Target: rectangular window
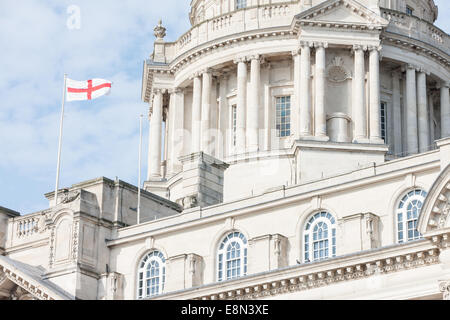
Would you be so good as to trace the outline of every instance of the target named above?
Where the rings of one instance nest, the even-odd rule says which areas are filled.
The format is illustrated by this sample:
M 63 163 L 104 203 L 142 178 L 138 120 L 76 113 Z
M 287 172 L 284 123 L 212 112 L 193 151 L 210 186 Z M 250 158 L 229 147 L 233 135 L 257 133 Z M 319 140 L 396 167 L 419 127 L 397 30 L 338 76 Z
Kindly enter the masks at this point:
M 276 97 L 276 128 L 278 137 L 289 137 L 291 134 L 290 125 L 291 96 Z
M 235 146 L 236 146 L 236 139 L 237 121 L 236 119 L 237 115 L 237 106 L 235 105 L 233 105 L 232 108 L 231 122 L 232 126 L 232 145 Z
M 236 9 L 241 9 L 246 8 L 247 4 L 247 0 L 236 0 Z
M 413 15 L 413 13 L 414 9 L 408 6 L 406 8 L 406 14 L 409 15 Z
M 380 121 L 381 129 L 381 137 L 387 144 L 387 104 L 384 102 L 382 102 L 381 105 L 381 117 Z

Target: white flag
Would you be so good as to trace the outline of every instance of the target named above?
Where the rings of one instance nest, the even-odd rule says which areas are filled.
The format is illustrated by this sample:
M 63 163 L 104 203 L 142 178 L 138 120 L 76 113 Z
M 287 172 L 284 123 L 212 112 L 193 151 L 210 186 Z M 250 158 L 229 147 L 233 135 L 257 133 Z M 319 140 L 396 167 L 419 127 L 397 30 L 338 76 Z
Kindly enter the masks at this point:
M 111 89 L 112 82 L 107 80 L 101 79 L 95 79 L 84 81 L 78 81 L 67 79 L 66 82 L 66 101 L 86 100 L 90 100 L 95 99 L 109 93 Z

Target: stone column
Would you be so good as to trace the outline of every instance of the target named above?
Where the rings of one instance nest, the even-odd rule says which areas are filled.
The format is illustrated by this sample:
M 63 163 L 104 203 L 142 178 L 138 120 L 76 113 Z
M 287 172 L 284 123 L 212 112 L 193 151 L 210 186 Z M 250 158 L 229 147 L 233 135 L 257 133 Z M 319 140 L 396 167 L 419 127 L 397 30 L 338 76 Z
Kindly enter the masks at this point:
M 370 114 L 370 139 L 371 143 L 384 143 L 381 137 L 381 127 L 380 123 L 381 117 L 380 94 L 380 57 L 379 53 L 380 47 L 371 47 L 370 50 L 369 62 L 370 70 L 369 68 L 370 76 L 370 90 L 369 88 L 370 96 L 370 108 L 369 106 Z
M 417 114 L 416 85 L 416 69 L 413 65 L 408 65 L 406 72 L 406 124 L 407 146 L 407 155 L 411 155 L 418 152 L 418 137 Z
M 162 129 L 163 97 L 163 91 L 160 89 L 155 89 L 154 91 L 153 104 L 151 108 L 150 125 L 149 150 L 149 167 L 148 176 L 147 180 L 157 179 L 161 179 L 161 158 L 162 136 Z
M 211 152 L 209 144 L 210 142 L 210 133 L 211 111 L 211 95 L 212 77 L 211 70 L 207 69 L 202 72 L 202 79 L 203 77 L 202 86 L 202 92 L 201 123 L 201 130 L 200 134 L 201 140 L 201 151 L 209 155 Z
M 229 115 L 228 111 L 229 111 L 227 100 L 228 75 L 224 74 L 220 79 L 219 90 L 219 118 L 218 122 L 219 126 L 218 130 L 219 132 L 219 139 L 217 139 L 217 143 L 216 147 L 217 153 L 217 158 L 222 159 L 224 158 L 224 156 L 229 154 L 226 147 L 225 138 L 227 134 L 227 130 L 229 130 Z
M 192 114 L 192 138 L 191 153 L 195 153 L 201 151 L 201 101 L 202 97 L 201 93 L 202 89 L 202 81 L 199 74 L 195 74 L 193 77 L 193 91 Z
M 310 76 L 310 70 L 311 66 L 310 57 L 310 49 L 311 43 L 301 41 L 300 45 L 301 49 L 300 67 L 301 71 L 300 78 L 300 110 L 299 129 L 301 138 L 311 138 L 312 134 L 311 125 L 311 115 Z
M 259 132 L 259 104 L 260 84 L 261 80 L 260 61 L 260 55 L 254 55 L 249 57 L 249 59 L 251 62 L 251 80 L 250 99 L 248 108 L 247 113 L 247 135 L 248 139 L 247 144 L 247 151 L 254 152 L 259 150 L 258 136 Z
M 246 146 L 246 120 L 247 98 L 247 67 L 246 58 L 239 58 L 234 61 L 237 65 L 237 94 L 236 135 L 236 153 L 244 153 Z
M 441 112 L 441 138 L 445 138 L 450 136 L 450 105 L 449 90 L 450 82 L 445 82 L 441 84 L 440 89 Z
M 429 140 L 429 123 L 428 119 L 427 96 L 426 73 L 421 69 L 417 76 L 417 98 L 418 120 L 418 132 L 419 152 L 425 152 L 428 150 Z
M 183 149 L 184 133 L 184 93 L 183 89 L 177 88 L 170 91 L 171 106 L 171 110 L 169 110 L 170 117 L 170 121 L 169 128 L 171 133 L 170 136 L 170 146 L 169 150 L 170 154 L 169 173 L 174 174 L 179 172 L 183 169 L 180 160 L 179 162 L 179 157 L 182 156 Z
M 365 47 L 358 45 L 353 45 L 354 56 L 354 60 L 355 64 L 354 68 L 353 91 L 352 107 L 353 111 L 354 131 L 354 143 L 368 143 L 367 134 L 367 125 L 365 99 Z
M 316 52 L 315 53 L 316 58 L 315 71 L 315 135 L 315 139 L 326 141 L 329 141 L 329 137 L 327 135 L 326 114 L 325 107 L 325 75 L 326 55 L 325 50 L 329 45 L 326 43 L 315 43 Z
M 430 136 L 429 145 L 433 145 L 433 144 L 435 140 L 435 136 L 434 117 L 434 105 L 433 94 L 430 90 L 428 97 L 428 102 L 429 118 L 428 116 L 429 124 L 429 128 Z
M 402 120 L 401 109 L 400 86 L 400 79 L 401 75 L 397 72 L 392 73 L 393 89 L 392 101 L 393 115 L 393 128 L 392 126 L 393 132 L 393 153 L 396 155 L 400 155 L 402 152 Z

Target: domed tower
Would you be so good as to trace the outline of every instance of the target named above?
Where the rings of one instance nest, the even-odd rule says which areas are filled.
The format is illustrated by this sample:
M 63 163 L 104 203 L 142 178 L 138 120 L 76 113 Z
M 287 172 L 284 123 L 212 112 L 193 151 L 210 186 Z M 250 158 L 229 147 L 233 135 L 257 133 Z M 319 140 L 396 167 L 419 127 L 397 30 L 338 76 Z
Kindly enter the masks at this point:
M 434 147 L 434 140 L 450 136 L 449 82 L 450 78 L 449 35 L 433 25 L 438 13 L 436 5 L 430 0 L 192 0 L 190 15 L 191 28 L 174 42 L 164 42 L 166 31 L 161 21 L 155 29 L 154 52 L 144 65 L 142 100 L 150 104 L 149 170 L 145 188 L 186 206 L 208 205 L 242 198 L 264 192 L 268 189 L 298 184 L 348 172 L 369 165 L 429 151 Z M 203 202 L 190 195 L 206 190 L 208 201 Z M 192 186 L 200 181 L 200 186 L 193 191 Z

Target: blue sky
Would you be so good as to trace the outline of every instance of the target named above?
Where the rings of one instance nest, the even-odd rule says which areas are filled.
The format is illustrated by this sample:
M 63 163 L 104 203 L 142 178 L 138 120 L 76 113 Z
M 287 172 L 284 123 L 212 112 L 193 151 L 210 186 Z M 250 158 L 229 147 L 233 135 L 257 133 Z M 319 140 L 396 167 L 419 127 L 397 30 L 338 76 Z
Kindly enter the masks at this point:
M 100 78 L 112 80 L 114 84 L 110 95 L 90 102 L 76 102 L 66 103 L 60 186 L 67 187 L 75 183 L 102 176 L 112 178 L 116 177 L 137 185 L 137 173 L 139 134 L 139 114 L 147 115 L 148 106 L 140 100 L 143 61 L 151 54 L 154 40 L 153 29 L 161 17 L 167 30 L 166 40 L 172 41 L 189 29 L 188 15 L 190 0 L 128 0 L 124 1 L 114 0 L 32 0 L 10 1 L 2 0 L 0 6 L 0 118 L 0 205 L 26 214 L 47 208 L 48 204 L 43 194 L 54 190 L 61 99 L 64 73 L 68 73 L 70 79 L 81 80 Z M 450 32 L 450 0 L 436 0 L 440 14 L 437 25 L 446 32 Z M 80 8 L 80 29 L 69 29 L 67 25 L 74 13 L 68 10 L 73 4 Z M 144 123 L 143 175 L 144 179 L 147 171 L 146 163 L 148 123 Z

